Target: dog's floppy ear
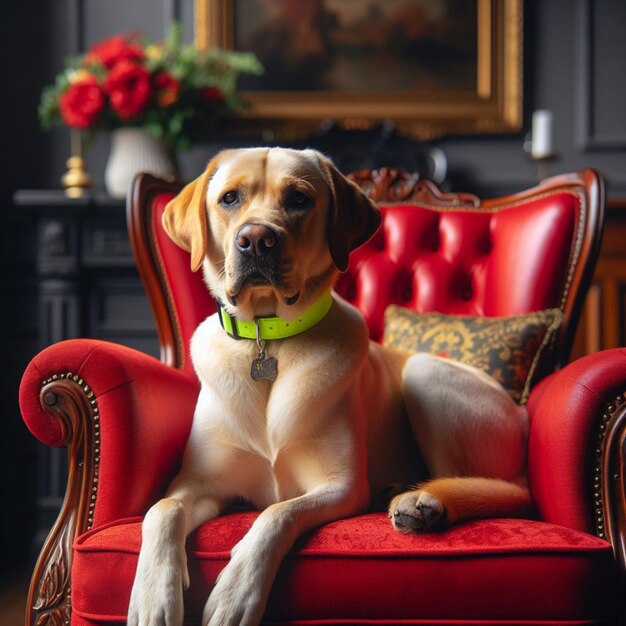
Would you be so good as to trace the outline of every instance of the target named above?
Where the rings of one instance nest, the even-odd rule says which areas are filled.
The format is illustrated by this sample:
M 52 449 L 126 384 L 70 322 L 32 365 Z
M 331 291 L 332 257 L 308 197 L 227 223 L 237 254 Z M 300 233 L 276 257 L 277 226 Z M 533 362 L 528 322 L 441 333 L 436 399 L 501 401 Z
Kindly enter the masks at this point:
M 318 159 L 327 179 L 330 193 L 328 221 L 328 239 L 331 256 L 335 264 L 340 271 L 345 271 L 348 266 L 350 252 L 370 239 L 381 223 L 381 214 L 379 209 L 364 193 L 358 186 L 340 173 L 331 161 L 317 153 Z
M 177 245 L 190 253 L 190 265 L 193 272 L 197 271 L 201 266 L 207 251 L 208 226 L 206 208 L 206 192 L 209 179 L 216 168 L 213 160 L 202 175 L 185 186 L 178 195 L 167 204 L 162 219 L 163 226 L 167 234 Z

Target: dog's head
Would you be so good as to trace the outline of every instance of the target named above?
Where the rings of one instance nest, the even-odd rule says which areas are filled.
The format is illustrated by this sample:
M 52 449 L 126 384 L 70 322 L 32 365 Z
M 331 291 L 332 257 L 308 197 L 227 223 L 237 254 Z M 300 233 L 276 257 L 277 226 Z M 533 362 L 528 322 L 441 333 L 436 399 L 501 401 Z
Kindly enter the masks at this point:
M 277 315 L 288 318 L 297 316 L 300 310 L 312 303 L 333 283 L 338 271 L 346 270 L 350 251 L 369 239 L 380 225 L 380 211 L 355 184 L 345 178 L 326 157 L 313 150 L 303 150 L 254 148 L 221 152 L 210 162 L 202 175 L 183 189 L 167 206 L 163 218 L 164 228 L 175 243 L 190 252 L 192 270 L 204 269 L 205 280 L 214 295 L 226 303 L 231 313 L 247 319 L 260 315 Z

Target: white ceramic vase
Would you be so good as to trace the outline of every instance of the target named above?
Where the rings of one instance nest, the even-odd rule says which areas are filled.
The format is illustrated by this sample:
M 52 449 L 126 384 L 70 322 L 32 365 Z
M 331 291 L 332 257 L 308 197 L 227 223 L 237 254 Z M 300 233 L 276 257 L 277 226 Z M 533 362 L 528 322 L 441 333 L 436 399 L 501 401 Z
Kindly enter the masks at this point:
M 111 134 L 111 143 L 109 155 L 105 168 L 104 177 L 106 190 L 112 198 L 123 198 L 127 195 L 131 181 L 137 173 L 144 172 L 164 178 L 175 177 L 177 173 L 177 168 L 173 155 L 164 142 L 151 135 L 146 131 L 140 128 L 127 127 L 114 130 Z

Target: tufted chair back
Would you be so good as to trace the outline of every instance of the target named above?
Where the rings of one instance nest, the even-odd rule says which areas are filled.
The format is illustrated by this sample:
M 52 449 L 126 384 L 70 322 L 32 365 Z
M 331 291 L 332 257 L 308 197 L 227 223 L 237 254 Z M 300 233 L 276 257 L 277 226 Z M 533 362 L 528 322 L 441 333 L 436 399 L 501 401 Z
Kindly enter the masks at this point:
M 510 316 L 557 306 L 565 316 L 556 341 L 560 364 L 566 363 L 579 315 L 597 257 L 602 230 L 604 201 L 602 180 L 595 171 L 589 169 L 544 180 L 539 186 L 512 196 L 485 200 L 469 194 L 442 193 L 434 184 L 409 173 L 387 168 L 350 175 L 372 199 L 379 203 L 384 216 L 381 228 L 369 242 L 352 253 L 348 270 L 340 278 L 335 290 L 364 313 L 374 341 L 382 338 L 384 309 L 390 304 L 399 304 L 418 311 L 491 316 Z M 168 183 L 145 174 L 135 179 L 128 207 L 129 230 L 138 265 L 155 314 L 163 361 L 172 366 L 191 371 L 188 349 L 190 338 L 197 324 L 216 309 L 204 285 L 201 274 L 190 272 L 188 254 L 171 242 L 161 227 L 161 216 L 168 201 L 183 187 L 176 183 Z

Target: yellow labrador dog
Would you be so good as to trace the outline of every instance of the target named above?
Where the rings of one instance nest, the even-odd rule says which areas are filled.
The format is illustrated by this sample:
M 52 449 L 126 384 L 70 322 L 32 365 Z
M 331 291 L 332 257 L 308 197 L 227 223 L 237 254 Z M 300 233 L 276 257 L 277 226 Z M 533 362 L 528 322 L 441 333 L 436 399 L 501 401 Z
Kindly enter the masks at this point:
M 202 269 L 207 286 L 220 304 L 220 312 L 202 322 L 193 337 L 190 353 L 202 386 L 181 470 L 163 499 L 150 508 L 143 525 L 143 541 L 130 603 L 128 623 L 132 626 L 181 625 L 183 618 L 183 588 L 189 584 L 185 548 L 186 535 L 204 522 L 219 515 L 234 499 L 244 499 L 263 511 L 236 548 L 206 602 L 202 625 L 259 624 L 279 563 L 301 534 L 328 521 L 361 513 L 392 484 L 414 485 L 392 498 L 388 510 L 392 525 L 399 531 L 423 531 L 475 517 L 526 515 L 531 503 L 523 478 L 527 425 L 527 414 L 491 379 L 475 369 L 423 354 L 410 356 L 370 343 L 364 320 L 357 310 L 330 291 L 338 274 L 347 267 L 349 252 L 370 238 L 380 224 L 379 209 L 318 152 L 260 148 L 222 152 L 166 208 L 163 224 L 170 237 L 190 254 L 192 270 Z

